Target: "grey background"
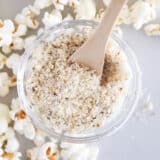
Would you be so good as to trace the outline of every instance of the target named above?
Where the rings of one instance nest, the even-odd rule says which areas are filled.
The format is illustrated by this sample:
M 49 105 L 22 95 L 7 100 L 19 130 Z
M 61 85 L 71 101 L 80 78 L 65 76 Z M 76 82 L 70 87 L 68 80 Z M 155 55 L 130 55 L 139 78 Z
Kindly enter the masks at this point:
M 124 38 L 131 47 L 135 52 L 138 58 L 139 63 L 143 74 L 143 90 L 145 94 L 140 101 L 136 112 L 124 127 L 114 135 L 109 137 L 105 137 L 98 142 L 100 147 L 100 155 L 99 159 L 102 160 L 159 160 L 160 158 L 160 108 L 159 110 L 160 100 L 159 96 L 160 94 L 160 76 L 159 71 L 160 73 L 160 37 L 149 37 L 145 35 L 143 31 L 136 31 L 130 27 L 123 26 Z M 14 18 L 16 14 L 20 12 L 22 8 L 28 4 L 32 4 L 33 0 L 0 0 L 0 18 Z M 142 113 L 143 104 L 148 94 L 151 94 L 151 99 L 154 105 L 154 111 L 147 113 Z M 27 145 L 25 141 L 21 149 L 23 149 Z M 13 91 L 14 98 L 16 96 Z M 138 114 L 138 117 L 135 115 Z

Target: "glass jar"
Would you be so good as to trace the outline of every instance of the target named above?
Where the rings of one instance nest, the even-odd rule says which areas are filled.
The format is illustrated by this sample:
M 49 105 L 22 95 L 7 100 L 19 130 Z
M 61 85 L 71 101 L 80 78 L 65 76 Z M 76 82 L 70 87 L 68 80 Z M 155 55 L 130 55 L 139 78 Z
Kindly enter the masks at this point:
M 20 64 L 17 77 L 17 83 L 18 95 L 21 103 L 24 109 L 29 116 L 32 120 L 36 127 L 41 129 L 47 133 L 54 138 L 58 139 L 61 135 L 61 133 L 56 132 L 53 127 L 49 125 L 44 123 L 43 121 L 38 115 L 34 108 L 34 104 L 32 104 L 28 97 L 25 86 L 26 79 L 30 76 L 33 63 L 35 56 L 32 54 L 35 48 L 37 48 L 40 43 L 44 41 L 54 41 L 55 38 L 63 33 L 69 32 L 74 33 L 78 33 L 85 34 L 93 31 L 97 27 L 98 23 L 96 22 L 85 20 L 75 20 L 73 21 L 67 21 L 60 24 L 46 31 L 42 34 L 38 36 L 31 46 L 26 49 L 24 54 L 22 55 Z M 127 58 L 131 71 L 132 75 L 129 85 L 128 89 L 128 93 L 124 100 L 120 110 L 116 114 L 115 116 L 108 121 L 101 127 L 94 130 L 90 132 L 77 134 L 64 134 L 63 140 L 69 142 L 78 142 L 76 143 L 94 141 L 104 136 L 105 135 L 110 136 L 123 126 L 128 120 L 131 116 L 136 107 L 141 87 L 141 76 L 140 71 L 135 54 L 127 44 L 116 34 L 112 34 L 111 37 L 113 40 L 119 44 L 120 48 L 125 54 Z

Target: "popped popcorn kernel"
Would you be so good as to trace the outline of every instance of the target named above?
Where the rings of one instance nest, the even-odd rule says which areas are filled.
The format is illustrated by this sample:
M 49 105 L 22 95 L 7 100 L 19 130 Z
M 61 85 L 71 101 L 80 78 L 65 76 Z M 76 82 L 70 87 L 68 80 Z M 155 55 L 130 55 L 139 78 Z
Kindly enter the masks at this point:
M 62 22 L 62 16 L 61 12 L 57 10 L 53 10 L 51 13 L 45 12 L 44 16 L 42 20 L 42 21 L 45 26 L 45 28 L 49 28 L 52 27 L 57 24 Z
M 155 19 L 156 18 L 156 14 L 154 8 L 147 2 L 141 0 L 137 0 L 134 4 L 129 7 L 130 14 L 129 16 L 131 17 L 129 17 L 131 21 L 131 22 L 136 30 L 140 29 L 143 25 Z
M 27 26 L 23 24 L 19 24 L 16 29 L 16 30 L 13 35 L 14 37 L 18 37 L 25 36 L 27 32 Z
M 20 60 L 20 56 L 18 54 L 14 53 L 7 59 L 6 64 L 6 66 L 10 69 L 12 69 L 12 71 L 16 76 L 17 74 L 18 68 Z M 12 80 L 13 80 L 14 83 L 14 76 Z
M 5 56 L 1 53 L 0 54 L 0 69 L 3 69 L 5 64 L 7 60 L 7 57 Z
M 52 5 L 52 0 L 35 0 L 34 5 L 36 8 L 43 9 L 48 7 Z
M 96 14 L 96 8 L 95 1 L 93 0 L 80 0 L 79 3 L 80 4 L 76 6 L 74 10 L 76 15 L 76 19 L 94 19 L 94 18 Z
M 150 24 L 144 27 L 144 29 L 145 33 L 149 36 L 159 36 L 160 34 L 160 24 Z
M 7 72 L 1 72 L 0 75 L 0 97 L 4 97 L 9 94 L 9 77 Z
M 17 50 L 22 50 L 24 47 L 24 40 L 23 39 L 19 37 L 15 37 L 13 40 L 13 41 L 10 46 L 12 48 L 10 49 Z
M 4 54 L 8 54 L 11 53 L 12 50 L 10 46 L 8 45 L 3 45 L 2 47 L 2 51 Z

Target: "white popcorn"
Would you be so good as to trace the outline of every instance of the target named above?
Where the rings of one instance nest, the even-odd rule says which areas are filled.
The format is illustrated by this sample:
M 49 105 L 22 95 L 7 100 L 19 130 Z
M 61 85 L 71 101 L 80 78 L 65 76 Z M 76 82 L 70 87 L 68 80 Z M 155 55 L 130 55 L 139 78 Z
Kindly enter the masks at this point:
M 9 114 L 9 107 L 7 105 L 0 103 L 0 117 L 4 117 L 7 121 L 7 123 L 10 123 L 11 120 Z
M 154 7 L 159 9 L 160 7 L 160 0 L 146 0 L 146 2 L 147 2 Z
M 6 54 L 9 54 L 11 51 L 11 47 L 7 45 L 3 45 L 2 48 L 2 52 Z
M 6 139 L 12 138 L 15 137 L 15 133 L 13 129 L 14 128 L 9 127 L 6 133 L 5 134 Z
M 13 36 L 16 37 L 25 36 L 27 32 L 27 26 L 23 24 L 19 24 L 16 30 L 16 31 Z
M 3 23 L 1 28 L 0 26 L 0 31 L 2 31 L 12 33 L 15 29 L 15 27 L 12 21 L 8 19 L 6 21 L 5 19 Z
M 36 37 L 35 35 L 32 35 L 28 37 L 24 40 L 24 47 L 25 49 L 31 45 L 32 45 L 33 41 L 37 38 Z
M 24 128 L 24 136 L 29 139 L 32 140 L 34 139 L 35 135 L 35 129 L 33 125 L 29 120 L 25 125 Z
M 14 128 L 18 133 L 23 135 L 27 138 L 31 140 L 33 140 L 35 136 L 35 129 L 29 118 L 26 114 L 24 110 L 20 108 L 19 100 L 18 99 L 14 99 L 13 101 L 12 99 L 12 103 L 11 107 L 12 109 L 9 113 L 11 118 L 14 122 Z
M 53 3 L 56 9 L 60 10 L 64 10 L 64 6 L 68 3 L 68 0 L 52 0 Z
M 160 24 L 150 24 L 144 27 L 144 29 L 145 33 L 149 36 L 160 36 Z
M 133 23 L 134 28 L 138 30 L 139 29 L 145 24 L 155 19 L 156 15 L 154 8 L 148 3 L 144 1 L 140 0 L 136 1 L 133 5 L 129 7 L 130 13 L 130 18 L 132 25 Z
M 57 145 L 51 142 L 49 142 L 43 145 L 42 144 L 42 148 L 41 146 L 39 150 L 38 160 L 44 160 L 53 159 L 57 159 L 58 156 Z
M 4 20 L 4 21 L 0 26 L 0 47 L 4 45 L 10 45 L 12 42 L 12 33 L 14 32 L 15 28 L 13 22 L 10 20 Z
M 61 12 L 57 10 L 53 10 L 51 13 L 45 12 L 44 16 L 42 20 L 42 21 L 45 26 L 45 28 L 49 28 L 52 27 L 57 24 L 62 22 L 62 16 Z
M 6 64 L 6 66 L 11 69 L 12 69 L 12 71 L 16 76 L 17 74 L 18 68 L 20 60 L 20 56 L 18 54 L 14 53 L 7 59 Z
M 94 146 L 92 146 L 84 144 L 74 144 L 64 143 L 66 144 L 62 144 L 61 156 L 63 160 L 71 160 L 69 159 L 76 160 L 96 160 L 98 155 L 99 149 L 98 151 L 98 147 Z
M 15 50 L 22 50 L 24 47 L 24 40 L 23 39 L 19 37 L 15 37 L 13 40 L 12 45 L 11 43 L 11 48 Z
M 21 14 L 17 14 L 15 18 L 15 22 L 20 25 L 21 24 L 26 25 L 27 21 L 27 17 L 25 15 Z
M 20 152 L 10 153 L 5 152 L 1 157 L 0 155 L 0 160 L 21 160 L 21 158 L 22 154 Z
M 110 4 L 111 0 L 103 0 L 103 3 L 106 5 L 104 6 L 108 6 Z
M 33 6 L 27 6 L 29 7 L 25 7 L 22 11 L 22 13 L 16 15 L 15 20 L 15 21 L 17 24 L 21 24 L 25 25 L 30 28 L 33 29 L 37 29 L 38 25 L 39 27 L 39 23 L 35 18 L 34 20 L 34 16 L 38 15 L 40 14 L 40 10 Z
M 24 127 L 24 121 L 22 120 L 17 120 L 19 121 L 15 121 L 14 124 L 14 128 L 19 134 L 23 135 L 24 129 L 23 131 Z
M 40 145 L 44 144 L 46 136 L 46 134 L 40 130 L 38 129 L 36 129 L 36 131 L 34 139 L 34 144 L 37 146 L 42 146 Z
M 0 97 L 6 97 L 4 96 L 8 95 L 9 91 L 9 77 L 7 73 L 5 72 L 1 72 L 0 75 Z
M 35 0 L 34 5 L 36 8 L 43 9 L 50 6 L 51 4 L 52 6 L 52 0 Z
M 4 69 L 3 68 L 7 60 L 7 57 L 5 56 L 1 53 L 0 54 L 0 69 Z
M 4 117 L 0 117 L 0 134 L 5 133 L 7 131 L 8 127 L 8 123 L 6 118 Z
M 35 7 L 36 6 L 32 6 L 30 5 L 28 6 L 24 8 L 23 7 L 22 14 L 29 17 L 31 17 L 38 16 L 40 13 L 40 9 Z
M 27 157 L 31 160 L 39 160 L 37 159 L 39 151 L 39 150 L 38 146 L 37 148 L 28 149 L 26 153 Z
M 19 148 L 19 144 L 18 140 L 14 137 L 9 138 L 7 139 L 7 143 L 5 149 L 6 152 L 11 152 L 9 153 L 13 152 L 16 152 Z
M 80 0 L 79 3 L 80 4 L 75 7 L 76 18 L 79 19 L 94 19 L 94 18 L 96 14 L 96 5 L 94 0 Z

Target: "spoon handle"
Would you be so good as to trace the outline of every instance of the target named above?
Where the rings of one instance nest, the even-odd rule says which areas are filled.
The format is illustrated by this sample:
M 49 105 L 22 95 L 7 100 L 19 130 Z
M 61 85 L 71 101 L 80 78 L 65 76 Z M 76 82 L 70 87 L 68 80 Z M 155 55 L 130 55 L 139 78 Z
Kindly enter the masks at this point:
M 108 7 L 103 19 L 100 25 L 97 29 L 97 34 L 102 37 L 100 42 L 102 45 L 106 45 L 106 41 L 107 42 L 113 27 L 117 19 L 119 14 L 127 0 L 112 0 L 109 6 Z

